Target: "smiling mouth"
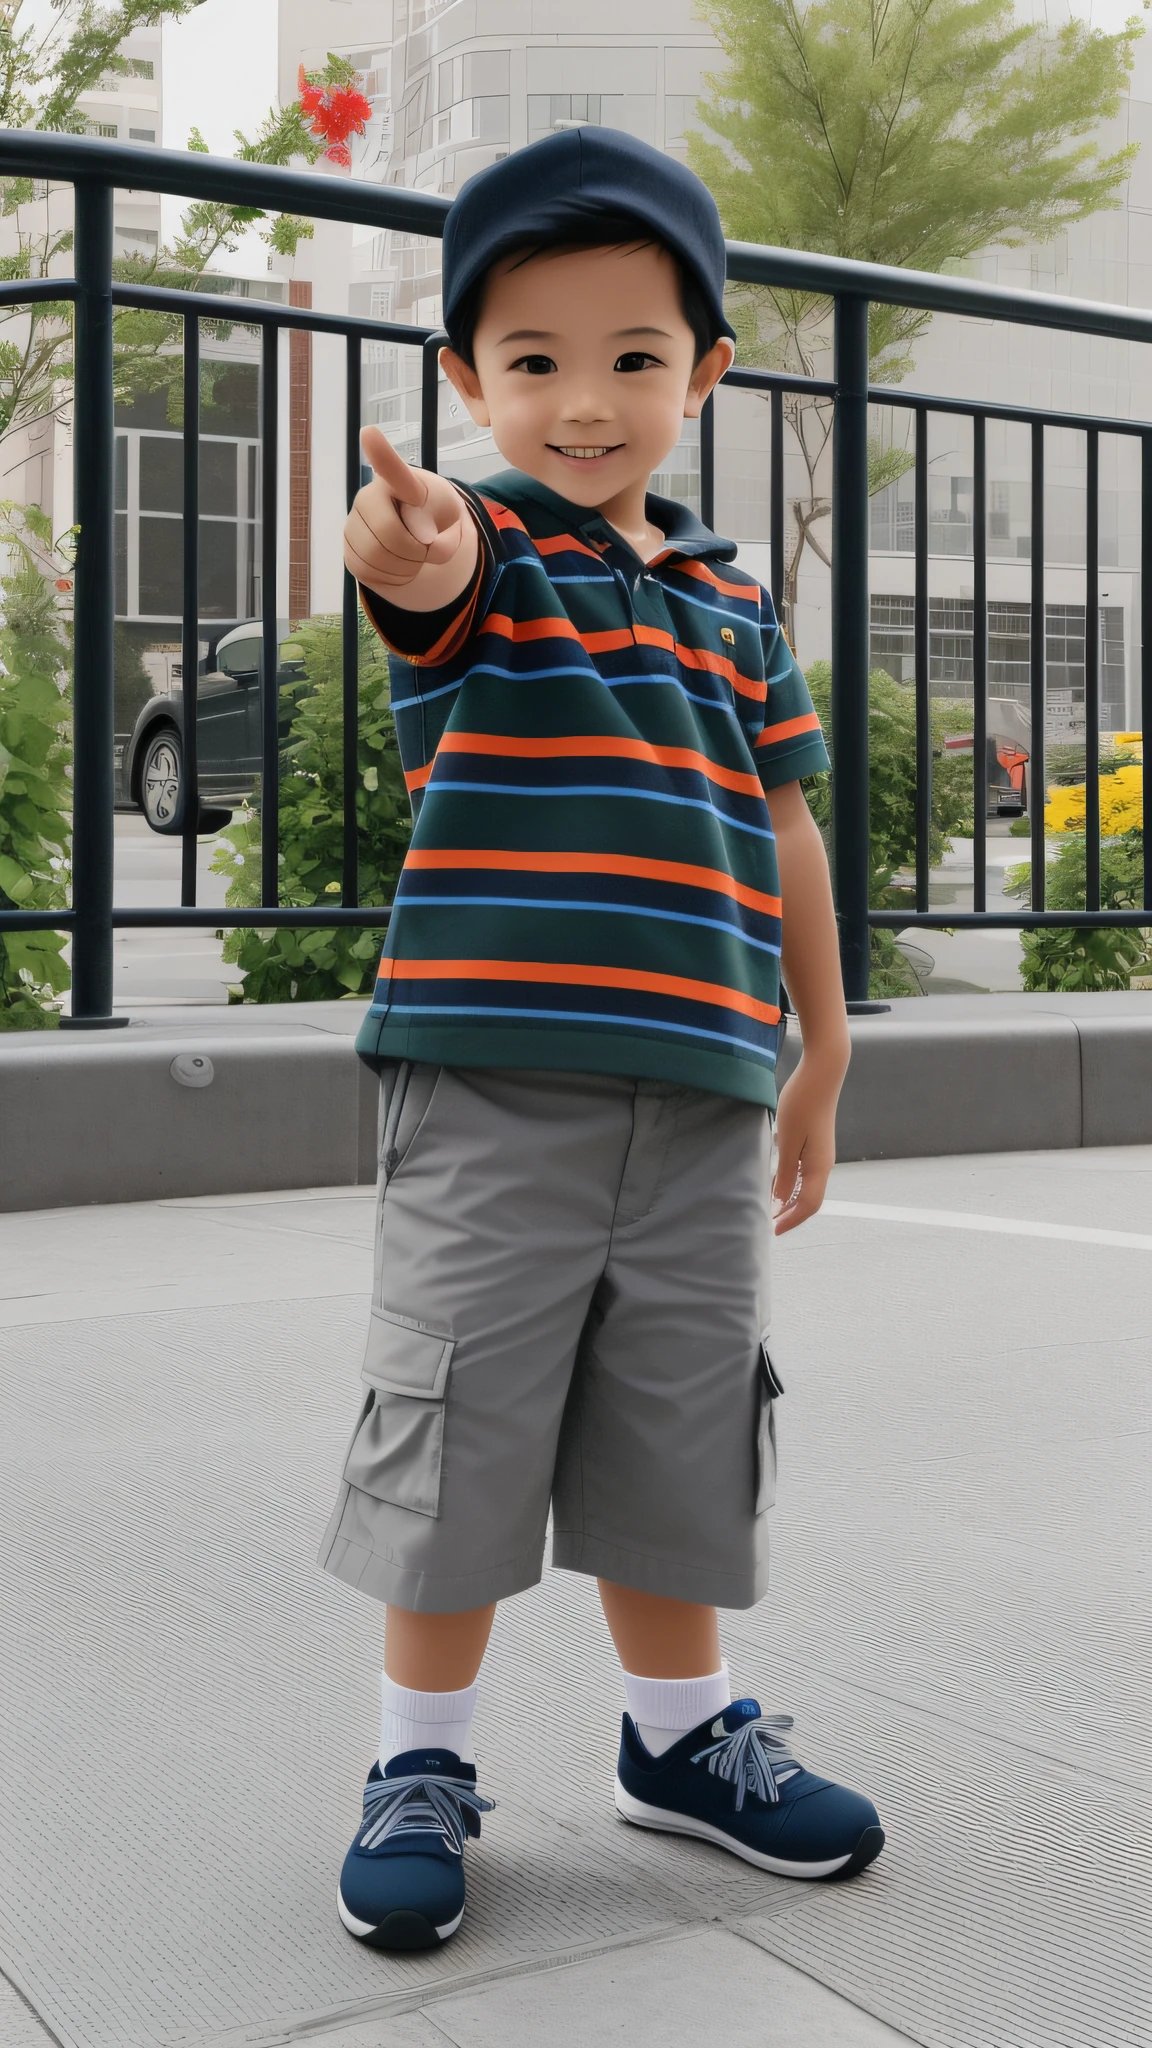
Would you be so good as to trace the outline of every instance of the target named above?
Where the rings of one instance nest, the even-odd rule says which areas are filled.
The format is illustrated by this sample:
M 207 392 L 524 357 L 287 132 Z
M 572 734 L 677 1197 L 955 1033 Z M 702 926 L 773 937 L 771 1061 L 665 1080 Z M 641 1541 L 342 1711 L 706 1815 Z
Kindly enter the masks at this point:
M 585 460 L 596 459 L 617 451 L 623 444 L 591 446 L 578 446 L 554 444 L 548 444 L 551 450 L 571 459 Z

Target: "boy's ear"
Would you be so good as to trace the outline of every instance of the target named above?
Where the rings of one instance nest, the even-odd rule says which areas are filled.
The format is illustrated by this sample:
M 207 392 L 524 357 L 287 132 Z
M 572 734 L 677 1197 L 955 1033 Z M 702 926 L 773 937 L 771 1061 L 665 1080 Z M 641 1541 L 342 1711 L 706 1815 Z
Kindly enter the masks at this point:
M 735 346 L 729 337 L 720 337 L 695 367 L 687 391 L 684 409 L 684 418 L 693 419 L 699 417 L 706 400 L 716 385 L 731 366 L 735 355 Z
M 439 352 L 438 361 L 447 378 L 463 400 L 474 423 L 484 428 L 491 425 L 489 408 L 484 398 L 476 371 L 449 347 L 444 347 Z

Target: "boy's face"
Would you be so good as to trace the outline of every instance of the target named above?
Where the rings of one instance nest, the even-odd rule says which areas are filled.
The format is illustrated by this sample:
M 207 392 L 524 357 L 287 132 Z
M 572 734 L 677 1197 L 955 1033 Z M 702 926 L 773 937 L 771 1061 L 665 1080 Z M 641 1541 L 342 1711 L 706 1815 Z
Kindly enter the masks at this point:
M 442 366 L 478 424 L 491 427 L 498 450 L 509 463 L 577 504 L 598 507 L 646 483 L 679 439 L 683 419 L 697 417 L 710 390 L 733 358 L 732 343 L 723 338 L 694 367 L 695 339 L 683 312 L 677 264 L 662 247 L 628 245 L 507 259 L 490 273 L 474 340 L 474 371 L 448 348 L 441 353 Z

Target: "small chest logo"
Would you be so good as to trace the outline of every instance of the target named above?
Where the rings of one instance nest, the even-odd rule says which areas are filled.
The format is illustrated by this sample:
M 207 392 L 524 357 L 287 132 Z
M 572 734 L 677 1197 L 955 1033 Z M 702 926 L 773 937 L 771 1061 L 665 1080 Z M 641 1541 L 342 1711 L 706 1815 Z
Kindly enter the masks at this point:
M 733 629 L 726 626 L 721 628 L 721 637 L 724 642 L 730 645 L 734 645 L 736 637 Z

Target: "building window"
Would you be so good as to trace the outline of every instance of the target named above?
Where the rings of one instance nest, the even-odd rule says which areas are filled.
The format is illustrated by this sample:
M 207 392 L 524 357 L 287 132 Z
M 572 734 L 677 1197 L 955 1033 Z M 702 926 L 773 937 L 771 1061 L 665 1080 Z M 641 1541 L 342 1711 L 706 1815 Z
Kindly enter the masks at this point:
M 130 57 L 124 60 L 124 75 L 141 79 L 154 80 L 154 60 Z
M 496 141 L 509 140 L 509 96 L 475 97 L 472 102 L 473 112 L 473 139 Z
M 602 109 L 600 94 L 529 94 L 528 99 L 528 138 L 530 142 L 541 138 L 559 125 L 577 122 L 601 123 Z
M 1069 722 L 1082 721 L 1085 690 L 1085 607 L 1050 603 L 1046 608 L 1046 692 L 1049 705 Z M 970 700 L 973 693 L 973 609 L 972 600 L 929 599 L 929 670 L 932 695 Z M 1030 695 L 1030 607 L 1027 603 L 991 602 L 988 606 L 988 695 L 1028 702 Z M 886 670 L 899 683 L 911 685 L 915 680 L 914 601 L 912 597 L 876 595 L 871 598 L 870 666 Z M 1124 615 L 1122 607 L 1100 607 L 1100 711 L 1103 730 L 1123 730 L 1125 719 Z
M 152 128 L 130 127 L 128 133 L 130 139 L 146 143 L 156 143 L 156 130 Z
M 115 139 L 118 135 L 118 125 L 114 122 L 89 122 L 89 133 L 107 139 Z

